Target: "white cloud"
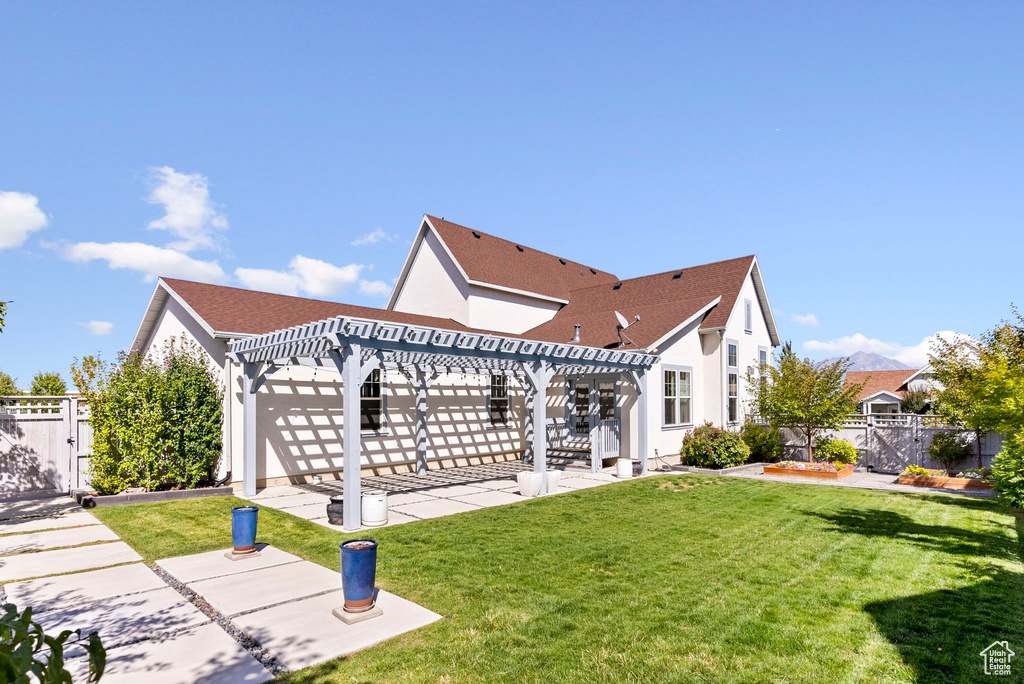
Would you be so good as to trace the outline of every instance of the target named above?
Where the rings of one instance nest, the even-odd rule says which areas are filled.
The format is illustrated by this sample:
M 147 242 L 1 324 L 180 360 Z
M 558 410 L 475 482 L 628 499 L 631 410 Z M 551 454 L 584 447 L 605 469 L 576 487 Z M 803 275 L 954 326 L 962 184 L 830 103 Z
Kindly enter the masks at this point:
M 91 334 L 99 336 L 106 336 L 111 334 L 113 330 L 113 323 L 104 321 L 89 321 L 87 322 L 79 322 L 78 325 L 86 328 Z
M 359 291 L 361 294 L 375 296 L 389 296 L 393 287 L 385 282 L 379 280 L 375 281 L 359 280 Z
M 11 191 L 0 191 L 0 250 L 7 248 L 17 247 L 24 243 L 30 233 L 40 230 L 48 224 L 48 219 L 38 206 L 38 198 L 31 194 Z
M 803 348 L 807 351 L 846 356 L 859 351 L 878 354 L 895 359 L 911 367 L 920 368 L 928 363 L 928 358 L 934 344 L 940 336 L 948 340 L 963 339 L 972 339 L 968 336 L 952 331 L 940 331 L 934 335 L 928 336 L 916 345 L 906 346 L 893 342 L 887 342 L 874 338 L 870 338 L 860 333 L 826 342 L 811 340 L 803 343 Z
M 297 255 L 290 261 L 288 271 L 277 271 L 266 269 L 254 269 L 238 268 L 235 272 L 236 278 L 246 287 L 285 294 L 295 295 L 301 293 L 316 297 L 327 297 L 343 293 L 359 281 L 359 276 L 366 266 L 359 264 L 351 264 L 339 267 L 320 260 Z
M 120 242 L 106 243 L 84 242 L 73 244 L 56 246 L 62 257 L 70 261 L 86 263 L 96 260 L 105 260 L 111 269 L 129 269 L 143 272 L 145 282 L 151 282 L 160 276 L 177 277 L 215 283 L 223 282 L 227 277 L 216 261 L 202 261 L 194 259 L 176 250 L 135 242 Z
M 150 203 L 163 205 L 165 216 L 148 223 L 148 229 L 165 230 L 180 239 L 166 246 L 185 253 L 199 248 L 216 249 L 225 244 L 221 233 L 229 227 L 226 217 L 218 211 L 210 197 L 207 178 L 199 174 L 179 173 L 169 166 L 151 169 L 155 184 L 148 198 Z
M 804 315 L 798 314 L 793 315 L 790 320 L 798 324 L 806 327 L 815 328 L 819 327 L 820 323 L 814 314 L 810 313 Z
M 394 242 L 400 239 L 400 236 L 387 233 L 383 230 L 378 228 L 358 238 L 350 243 L 353 246 L 363 246 L 375 244 L 382 242 Z

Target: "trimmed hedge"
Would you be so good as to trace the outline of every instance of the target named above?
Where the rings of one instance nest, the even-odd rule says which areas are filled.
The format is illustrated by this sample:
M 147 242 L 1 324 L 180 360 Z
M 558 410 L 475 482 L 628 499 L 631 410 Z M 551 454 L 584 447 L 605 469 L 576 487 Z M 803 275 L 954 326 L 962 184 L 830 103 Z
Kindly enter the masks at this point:
M 680 452 L 683 463 L 691 466 L 714 469 L 721 469 L 741 465 L 747 461 L 750 456 L 750 449 L 738 433 L 714 426 L 709 422 L 686 433 Z

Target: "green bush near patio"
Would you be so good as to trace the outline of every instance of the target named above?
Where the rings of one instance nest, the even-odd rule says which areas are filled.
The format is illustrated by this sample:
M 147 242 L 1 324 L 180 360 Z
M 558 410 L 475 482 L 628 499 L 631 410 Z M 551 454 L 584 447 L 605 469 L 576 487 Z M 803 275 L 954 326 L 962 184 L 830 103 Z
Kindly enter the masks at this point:
M 844 439 L 828 438 L 823 438 L 817 441 L 814 451 L 817 460 L 843 464 L 854 464 L 860 459 L 860 453 L 856 447 L 850 442 Z
M 741 437 L 750 449 L 750 461 L 773 463 L 777 462 L 782 458 L 784 451 L 781 441 L 779 430 L 770 427 L 748 422 L 743 425 L 740 432 Z
M 676 473 L 372 531 L 380 546 L 378 586 L 436 611 L 447 619 L 347 657 L 280 677 L 287 684 L 326 684 L 336 682 L 663 682 L 734 684 L 753 682 L 872 684 L 985 681 L 978 653 L 996 639 L 1024 644 L 1024 564 L 1021 541 L 1024 519 L 996 500 L 958 495 L 897 493 Z M 230 547 L 230 508 L 242 502 L 232 497 L 211 498 L 95 509 L 94 513 L 148 560 Z M 353 536 L 265 507 L 260 511 L 259 540 L 338 571 L 338 543 Z
M 750 456 L 750 449 L 738 433 L 714 426 L 710 423 L 706 423 L 689 432 L 684 436 L 680 454 L 683 463 L 695 467 L 714 469 L 721 469 L 741 465 L 747 461 Z

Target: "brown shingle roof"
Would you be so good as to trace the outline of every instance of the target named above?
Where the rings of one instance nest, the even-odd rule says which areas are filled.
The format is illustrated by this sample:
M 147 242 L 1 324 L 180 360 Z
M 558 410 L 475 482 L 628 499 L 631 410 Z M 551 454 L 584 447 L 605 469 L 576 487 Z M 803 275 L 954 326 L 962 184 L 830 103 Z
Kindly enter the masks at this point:
M 906 390 L 905 382 L 920 369 L 909 369 L 907 370 L 860 371 L 851 371 L 847 373 L 844 382 L 845 386 L 848 386 L 865 383 L 858 400 L 864 399 L 880 392 L 885 391 L 902 396 Z
M 439 327 L 451 330 L 470 330 L 452 319 L 433 317 L 338 303 L 167 278 L 160 279 L 185 301 L 215 332 L 260 334 L 342 315 L 409 324 Z
M 567 342 L 572 339 L 575 324 L 581 324 L 581 344 L 601 347 L 618 346 L 614 311 L 620 311 L 631 323 L 638 314 L 641 321 L 631 324 L 625 334 L 638 347 L 647 348 L 720 295 L 721 301 L 702 322 L 701 328 L 724 327 L 754 258 L 750 256 L 626 280 L 617 289 L 614 283 L 572 290 L 568 304 L 558 311 L 552 320 L 524 333 L 524 337 L 549 341 Z
M 470 280 L 533 293 L 564 300 L 569 299 L 569 291 L 604 283 L 614 283 L 619 279 L 614 275 L 565 259 L 447 221 L 428 215 L 428 219 Z

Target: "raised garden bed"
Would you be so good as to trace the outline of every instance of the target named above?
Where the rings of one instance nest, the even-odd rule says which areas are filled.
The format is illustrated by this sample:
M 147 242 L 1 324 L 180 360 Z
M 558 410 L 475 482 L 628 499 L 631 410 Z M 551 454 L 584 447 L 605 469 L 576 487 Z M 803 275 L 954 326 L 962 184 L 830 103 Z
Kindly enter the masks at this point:
M 85 490 L 73 490 L 72 495 L 76 501 L 85 508 L 89 508 L 124 505 L 128 504 L 198 498 L 214 496 L 230 496 L 234 493 L 232 486 L 221 486 L 192 489 L 171 490 L 151 492 L 127 493 L 112 495 L 97 495 Z
M 955 489 L 968 489 L 989 490 L 992 488 L 990 483 L 986 481 L 978 479 L 941 476 L 931 476 L 909 475 L 902 474 L 898 476 L 898 484 L 929 487 Z
M 837 471 L 821 470 L 814 470 L 784 467 L 776 465 L 766 465 L 763 469 L 763 474 L 800 477 L 812 479 L 838 480 L 849 476 L 854 473 L 854 466 L 851 464 Z

